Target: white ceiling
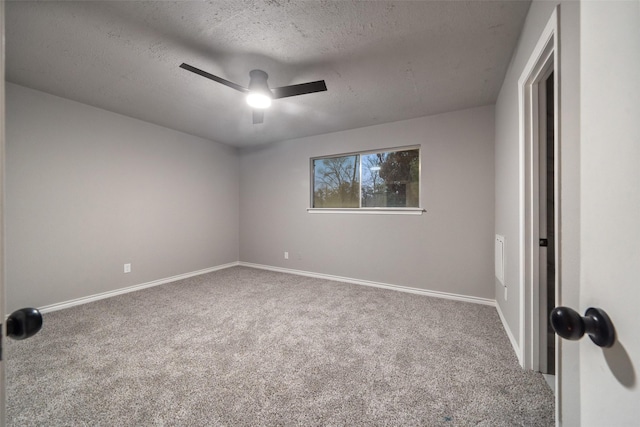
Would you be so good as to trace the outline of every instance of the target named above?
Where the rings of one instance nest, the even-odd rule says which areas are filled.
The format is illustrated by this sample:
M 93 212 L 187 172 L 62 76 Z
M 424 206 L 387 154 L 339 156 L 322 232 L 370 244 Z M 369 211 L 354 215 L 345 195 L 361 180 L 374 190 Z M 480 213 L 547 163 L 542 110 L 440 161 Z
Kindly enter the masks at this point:
M 6 2 L 6 74 L 8 81 L 223 143 L 241 147 L 412 118 L 494 103 L 529 6 L 529 1 L 365 1 L 231 0 L 224 1 L 40 2 Z M 269 75 L 269 86 L 276 87 L 324 79 L 329 91 L 276 100 L 266 113 L 264 124 L 254 125 L 243 94 L 179 68 L 182 61 L 247 87 L 250 69 L 264 69 Z

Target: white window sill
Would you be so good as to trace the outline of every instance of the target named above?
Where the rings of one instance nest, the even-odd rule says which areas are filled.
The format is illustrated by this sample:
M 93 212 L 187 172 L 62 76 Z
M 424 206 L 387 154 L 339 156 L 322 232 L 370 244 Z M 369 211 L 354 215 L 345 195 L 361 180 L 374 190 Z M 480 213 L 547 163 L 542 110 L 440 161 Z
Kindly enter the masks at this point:
M 308 208 L 306 212 L 314 214 L 371 214 L 394 215 L 422 215 L 426 210 L 422 208 Z

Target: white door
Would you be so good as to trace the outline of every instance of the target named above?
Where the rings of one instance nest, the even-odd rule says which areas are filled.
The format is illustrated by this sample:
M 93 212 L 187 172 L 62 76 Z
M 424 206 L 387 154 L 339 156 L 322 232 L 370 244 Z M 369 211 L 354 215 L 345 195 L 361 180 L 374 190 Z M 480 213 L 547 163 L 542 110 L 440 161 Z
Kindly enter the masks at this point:
M 4 148 L 5 142 L 4 138 L 5 134 L 4 121 L 5 116 L 4 101 L 5 97 L 4 60 L 5 53 L 4 48 L 4 2 L 0 2 L 0 43 L 2 47 L 0 54 L 0 321 L 3 329 L 5 322 L 4 307 L 4 237 L 3 218 L 4 208 L 3 204 L 4 198 Z M 5 411 L 5 396 L 4 392 L 5 388 L 4 379 L 4 362 L 0 359 L 0 427 L 5 425 L 4 419 Z M 3 342 L 5 334 L 4 329 L 0 330 L 0 348 L 4 348 Z
M 580 422 L 582 426 L 640 426 L 640 266 L 640 0 L 621 2 L 582 1 L 580 8 L 580 45 L 581 183 L 581 264 L 580 307 L 573 307 L 582 314 L 587 307 L 600 307 L 608 313 L 616 329 L 617 341 L 611 349 L 601 349 L 586 338 L 574 344 L 580 346 Z

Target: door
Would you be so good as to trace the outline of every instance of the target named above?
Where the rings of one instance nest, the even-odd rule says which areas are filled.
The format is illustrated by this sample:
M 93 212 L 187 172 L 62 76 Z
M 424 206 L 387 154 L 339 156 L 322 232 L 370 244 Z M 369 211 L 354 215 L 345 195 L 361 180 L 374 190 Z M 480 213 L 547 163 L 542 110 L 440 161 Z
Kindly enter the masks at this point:
M 4 124 L 5 116 L 5 83 L 4 74 L 5 66 L 4 59 L 5 55 L 4 46 L 4 2 L 0 2 L 0 41 L 2 48 L 0 54 L 0 321 L 3 325 L 0 331 L 0 352 L 4 349 L 4 321 L 5 317 L 4 312 L 4 210 L 4 164 L 5 128 Z M 5 425 L 4 418 L 5 412 L 5 384 L 4 380 L 5 376 L 4 369 L 3 355 L 0 353 L 0 426 L 1 427 Z
M 27 308 L 15 311 L 6 318 L 4 312 L 5 308 L 4 303 L 4 159 L 5 137 L 5 85 L 4 72 L 5 68 L 4 33 L 4 2 L 0 2 L 0 41 L 2 48 L 0 55 L 0 427 L 5 426 L 5 391 L 4 338 L 8 336 L 15 339 L 23 339 L 28 338 L 38 332 L 42 326 L 42 317 L 39 311 L 33 308 Z
M 580 307 L 574 307 L 582 314 L 587 307 L 600 307 L 608 313 L 616 329 L 617 341 L 611 349 L 597 348 L 588 338 L 571 344 L 580 346 L 580 423 L 584 426 L 637 426 L 640 421 L 640 292 L 640 0 L 623 2 L 580 2 L 580 71 L 581 229 L 581 258 Z

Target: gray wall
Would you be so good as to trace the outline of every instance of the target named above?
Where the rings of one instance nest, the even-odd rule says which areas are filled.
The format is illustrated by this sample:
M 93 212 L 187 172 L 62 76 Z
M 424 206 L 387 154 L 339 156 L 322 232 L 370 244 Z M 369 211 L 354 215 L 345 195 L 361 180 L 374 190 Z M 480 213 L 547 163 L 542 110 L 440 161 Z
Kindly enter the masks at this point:
M 531 54 L 556 5 L 552 2 L 532 3 L 517 48 L 513 56 L 502 86 L 496 105 L 495 156 L 495 192 L 496 196 L 495 219 L 496 234 L 505 235 L 505 285 L 508 289 L 508 297 L 505 301 L 501 284 L 495 279 L 495 295 L 514 338 L 520 341 L 519 315 L 520 287 L 519 276 L 520 267 L 519 210 L 520 185 L 519 164 L 519 116 L 518 81 Z
M 240 242 L 240 260 L 246 262 L 477 297 L 494 299 L 493 276 L 494 169 L 494 107 L 487 106 L 457 112 L 282 142 L 260 148 L 243 151 L 241 155 Z M 428 211 L 421 216 L 345 214 L 311 214 L 307 212 L 310 196 L 310 157 L 417 144 L 421 144 L 422 192 L 422 206 Z M 289 251 L 290 259 L 284 260 L 283 251 Z
M 239 199 L 238 156 L 235 150 L 220 144 L 12 84 L 7 84 L 6 211 L 6 290 L 8 311 L 23 306 L 43 306 L 238 261 L 238 213 Z M 123 263 L 132 263 L 132 273 L 123 274 Z
M 555 7 L 560 4 L 559 38 L 560 42 L 560 137 L 561 229 L 557 231 L 561 246 L 560 256 L 562 264 L 559 270 L 561 286 L 561 299 L 556 303 L 577 308 L 579 304 L 580 256 L 579 246 L 580 242 L 579 224 L 580 206 L 579 198 L 580 188 L 579 138 L 580 84 L 579 59 L 580 42 L 579 13 L 580 3 L 575 1 L 555 2 L 534 1 L 531 6 L 517 47 L 506 75 L 496 104 L 495 157 L 495 232 L 505 236 L 506 246 L 505 282 L 508 289 L 508 299 L 504 300 L 503 286 L 495 279 L 495 297 L 507 323 L 507 327 L 516 340 L 520 342 L 520 287 L 519 194 L 519 123 L 518 81 L 535 46 Z M 579 355 L 575 346 L 561 342 L 562 356 L 558 369 L 562 369 L 561 386 L 563 390 L 561 409 L 564 425 L 579 425 Z

